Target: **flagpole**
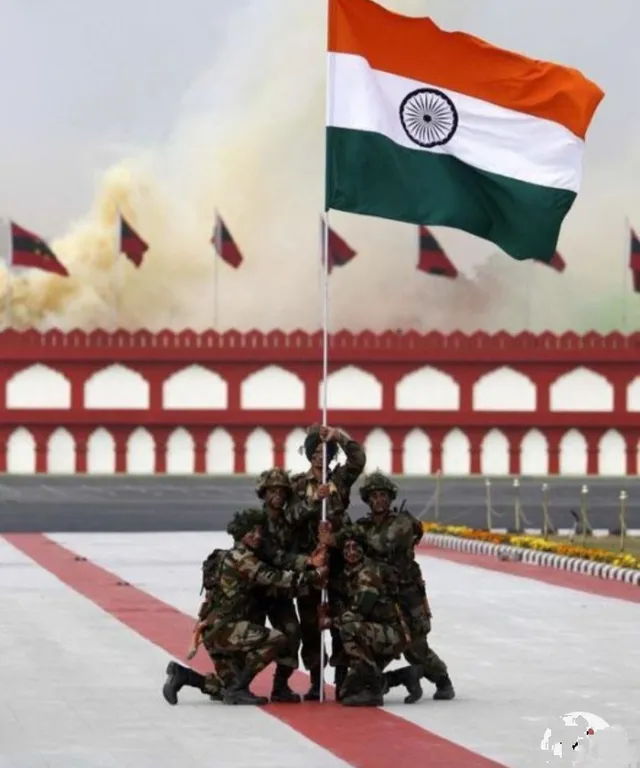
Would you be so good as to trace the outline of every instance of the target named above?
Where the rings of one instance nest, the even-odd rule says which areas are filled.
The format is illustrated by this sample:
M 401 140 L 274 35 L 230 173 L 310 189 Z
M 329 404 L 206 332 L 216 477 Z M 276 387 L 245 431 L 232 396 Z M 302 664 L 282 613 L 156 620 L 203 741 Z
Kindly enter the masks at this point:
M 625 221 L 626 233 L 625 238 L 627 246 L 627 252 L 622 262 L 622 285 L 621 310 L 622 314 L 621 323 L 622 327 L 621 330 L 625 335 L 627 331 L 627 303 L 626 299 L 627 287 L 627 269 L 630 269 L 630 265 L 629 261 L 631 257 L 630 251 L 631 233 L 631 224 L 628 216 L 625 216 Z
M 218 325 L 219 319 L 219 308 L 218 304 L 219 296 L 219 267 L 218 263 L 221 257 L 221 228 L 217 208 L 214 212 L 215 218 L 215 247 L 216 253 L 214 261 L 214 299 L 213 322 L 213 329 L 219 331 Z
M 122 246 L 121 239 L 121 214 L 116 207 L 116 215 L 114 237 L 115 235 L 114 260 L 113 297 L 112 316 L 113 330 L 114 334 L 118 330 L 119 308 L 119 269 Z

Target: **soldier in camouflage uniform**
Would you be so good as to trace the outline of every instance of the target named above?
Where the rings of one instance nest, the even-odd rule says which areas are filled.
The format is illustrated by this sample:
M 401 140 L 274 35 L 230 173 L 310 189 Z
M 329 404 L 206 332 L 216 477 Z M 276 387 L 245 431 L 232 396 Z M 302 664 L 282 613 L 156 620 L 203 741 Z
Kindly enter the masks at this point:
M 365 537 L 370 556 L 395 568 L 398 584 L 398 598 L 408 625 L 412 640 L 404 654 L 409 663 L 421 666 L 424 677 L 436 686 L 435 699 L 453 699 L 455 694 L 446 665 L 430 647 L 427 640 L 431 627 L 431 613 L 419 564 L 415 558 L 415 546 L 423 538 L 422 524 L 407 511 L 390 507 L 397 496 L 397 487 L 389 477 L 378 471 L 365 478 L 360 490 L 361 499 L 370 507 L 371 514 L 357 520 L 353 528 L 355 532 Z M 326 527 L 321 533 L 321 541 L 330 544 L 333 540 Z M 393 685 L 402 684 L 394 672 L 388 673 L 388 684 Z M 339 536 L 335 544 L 340 545 Z
M 327 498 L 327 518 L 333 531 L 339 531 L 349 520 L 346 512 L 349 506 L 351 489 L 365 467 L 366 455 L 362 446 L 339 430 L 331 427 L 314 425 L 308 431 L 304 444 L 305 454 L 310 463 L 309 471 L 292 476 L 292 483 L 297 501 L 311 513 L 307 524 L 298 529 L 296 540 L 296 551 L 304 553 L 313 553 L 318 545 L 318 525 L 321 520 L 323 499 Z M 297 602 L 302 634 L 302 660 L 305 667 L 310 671 L 311 685 L 304 698 L 309 701 L 319 700 L 322 675 L 320 664 L 322 636 L 318 624 L 318 613 L 321 602 L 321 593 L 312 591 L 308 596 L 298 598 Z M 333 615 L 339 615 L 344 590 L 341 583 L 344 566 L 341 551 L 332 550 L 329 559 L 329 573 L 328 596 Z M 336 669 L 336 687 L 346 678 L 347 660 L 343 653 L 340 632 L 331 628 L 333 654 L 330 662 Z M 345 453 L 346 463 L 327 470 L 327 482 L 323 485 L 323 443 L 326 443 L 327 466 L 335 459 L 339 448 Z
M 320 626 L 333 627 L 340 632 L 345 652 L 349 660 L 348 673 L 341 689 L 340 699 L 345 706 L 383 706 L 383 694 L 389 689 L 383 670 L 394 659 L 398 658 L 411 639 L 399 607 L 395 600 L 395 585 L 386 572 L 386 565 L 366 557 L 367 542 L 365 538 L 356 534 L 348 534 L 345 538 L 343 550 L 348 601 L 345 611 L 336 619 L 321 615 Z M 410 691 L 407 703 L 412 703 L 420 699 L 423 693 L 419 683 L 420 676 L 417 669 L 409 666 L 395 671 L 402 676 Z
M 321 569 L 300 572 L 279 570 L 261 561 L 256 554 L 260 546 L 265 516 L 260 509 L 236 515 L 230 527 L 234 537 L 234 547 L 223 554 L 219 561 L 217 582 L 210 591 L 201 611 L 194 642 L 195 648 L 201 641 L 212 659 L 217 660 L 223 655 L 235 663 L 234 678 L 224 687 L 223 700 L 226 704 L 263 704 L 268 700 L 255 696 L 249 689 L 249 685 L 256 675 L 282 654 L 287 654 L 287 638 L 282 633 L 251 621 L 256 611 L 254 588 L 259 587 L 282 591 L 285 595 L 294 595 L 310 585 L 318 586 L 327 574 Z M 171 704 L 177 703 L 177 693 L 183 685 L 195 687 L 208 694 L 219 692 L 219 683 L 171 661 L 167 668 L 168 676 L 163 689 L 164 698 Z

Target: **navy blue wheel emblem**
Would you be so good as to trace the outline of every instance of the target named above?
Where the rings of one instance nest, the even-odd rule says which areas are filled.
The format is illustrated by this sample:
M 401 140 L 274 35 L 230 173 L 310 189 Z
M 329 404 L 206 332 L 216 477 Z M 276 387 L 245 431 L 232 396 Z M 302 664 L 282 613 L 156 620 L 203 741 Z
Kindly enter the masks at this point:
M 449 142 L 456 132 L 458 125 L 458 113 L 452 100 L 448 95 L 436 89 L 428 88 L 420 88 L 409 93 L 403 100 L 399 108 L 400 119 L 404 130 L 410 140 L 417 145 L 426 148 L 444 145 Z

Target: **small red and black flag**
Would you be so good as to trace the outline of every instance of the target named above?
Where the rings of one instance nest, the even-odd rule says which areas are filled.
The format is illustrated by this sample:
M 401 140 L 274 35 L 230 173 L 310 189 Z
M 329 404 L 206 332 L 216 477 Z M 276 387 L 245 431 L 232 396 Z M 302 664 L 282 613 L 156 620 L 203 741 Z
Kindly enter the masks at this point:
M 550 267 L 556 271 L 562 273 L 566 268 L 566 264 L 564 260 L 561 255 L 557 251 L 549 262 L 543 261 L 538 262 L 546 265 L 546 266 Z
M 65 267 L 42 238 L 10 221 L 12 245 L 12 255 L 11 262 L 12 266 L 34 268 L 62 276 L 68 277 L 69 273 Z
M 120 249 L 133 265 L 139 268 L 142 263 L 144 254 L 148 249 L 148 245 L 125 219 L 121 214 L 120 219 Z
M 454 279 L 458 277 L 458 271 L 435 238 L 426 226 L 419 226 L 419 256 L 417 269 L 432 275 L 442 276 L 447 278 Z
M 329 227 L 326 228 L 323 221 L 321 229 L 322 233 L 323 261 L 324 260 L 325 246 L 324 239 L 328 231 L 327 255 L 328 261 L 328 269 L 329 275 L 334 268 L 338 268 L 344 266 L 356 256 L 356 252 L 350 247 L 344 239 Z
M 632 272 L 634 288 L 634 292 L 640 293 L 640 240 L 634 230 L 630 229 L 630 255 L 629 266 Z
M 243 261 L 243 257 L 241 252 L 234 240 L 227 227 L 220 216 L 216 213 L 216 220 L 214 230 L 211 241 L 221 259 L 232 267 L 236 269 L 240 267 Z

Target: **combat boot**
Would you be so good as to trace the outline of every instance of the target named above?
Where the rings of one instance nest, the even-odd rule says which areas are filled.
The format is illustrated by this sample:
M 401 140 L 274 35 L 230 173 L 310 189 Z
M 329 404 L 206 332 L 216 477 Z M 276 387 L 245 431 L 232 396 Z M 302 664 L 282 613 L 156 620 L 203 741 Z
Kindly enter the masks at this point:
M 347 676 L 348 670 L 348 666 L 338 665 L 335 669 L 334 681 L 335 691 L 335 697 L 336 701 L 340 701 L 342 697 L 342 690 Z
M 271 703 L 301 703 L 301 697 L 291 689 L 288 682 L 293 673 L 293 668 L 281 666 L 276 666 L 271 697 Z
M 353 707 L 366 706 L 374 707 L 383 706 L 384 702 L 383 697 L 385 686 L 385 681 L 382 674 L 371 671 L 366 677 L 366 682 L 363 678 L 364 686 L 357 693 L 344 697 L 341 702 L 345 706 Z
M 448 674 L 435 681 L 436 690 L 433 696 L 433 700 L 452 700 L 455 696 L 455 692 L 451 681 Z
M 320 666 L 310 669 L 310 687 L 303 697 L 305 701 L 320 701 L 320 688 L 323 682 Z
M 264 705 L 268 703 L 268 698 L 255 696 L 249 689 L 249 685 L 255 676 L 253 672 L 245 670 L 229 685 L 226 688 L 223 693 L 223 702 L 228 705 Z
M 420 700 L 423 695 L 423 691 L 420 681 L 422 675 L 422 671 L 421 667 L 411 665 L 384 673 L 384 684 L 383 693 L 386 693 L 391 688 L 402 685 L 407 689 L 408 695 L 404 698 L 404 703 L 408 704 L 412 704 Z
M 196 688 L 204 692 L 205 677 L 196 672 L 177 663 L 172 661 L 167 666 L 166 670 L 167 678 L 163 687 L 162 692 L 165 699 L 169 704 L 174 705 L 178 703 L 178 693 L 184 685 Z

